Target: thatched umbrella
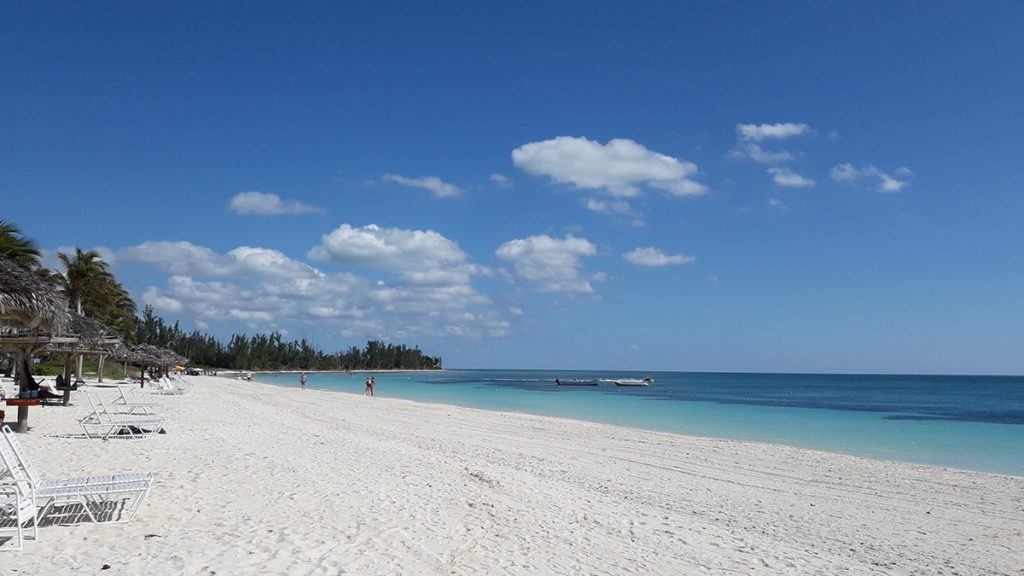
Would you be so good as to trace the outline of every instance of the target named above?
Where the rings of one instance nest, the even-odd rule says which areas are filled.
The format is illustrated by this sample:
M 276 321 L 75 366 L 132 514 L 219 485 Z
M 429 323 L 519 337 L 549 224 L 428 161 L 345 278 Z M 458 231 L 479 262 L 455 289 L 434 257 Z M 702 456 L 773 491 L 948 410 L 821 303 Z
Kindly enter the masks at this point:
M 95 355 L 99 356 L 98 369 L 98 381 L 102 383 L 103 359 L 115 349 L 120 343 L 120 339 L 114 331 L 101 322 L 76 313 L 72 313 L 70 323 L 67 330 L 69 334 L 61 335 L 74 337 L 74 342 L 53 341 L 46 348 L 46 352 L 52 355 L 59 355 L 64 358 L 65 364 L 63 379 L 69 388 L 65 390 L 64 399 L 64 405 L 68 403 L 72 382 L 76 383 L 82 381 L 82 374 L 77 370 L 73 381 L 71 372 L 73 365 L 80 366 L 75 360 L 79 357 L 87 355 Z
M 50 332 L 58 332 L 71 322 L 67 300 L 52 286 L 44 282 L 31 273 L 5 258 L 0 258 L 0 324 L 9 327 Z
M 16 374 L 19 378 L 19 387 L 32 381 L 26 369 L 19 367 L 25 360 L 44 347 L 50 340 L 49 336 L 41 335 L 39 331 L 58 331 L 70 322 L 67 302 L 54 287 L 44 282 L 33 274 L 6 258 L 0 257 L 0 349 L 13 354 Z M 18 405 L 18 432 L 27 432 L 27 405 Z
M 120 361 L 140 367 L 141 371 L 140 378 L 140 386 L 144 386 L 146 369 L 150 367 L 165 368 L 180 363 L 184 360 L 181 356 L 170 350 L 146 344 L 139 344 L 129 348 L 122 347 L 113 352 L 113 358 Z
M 15 369 L 22 383 L 27 383 L 28 374 L 22 374 L 18 367 L 25 358 L 29 358 L 48 344 L 51 340 L 50 334 L 61 331 L 71 322 L 66 299 L 53 287 L 8 259 L 0 257 L 0 349 L 12 353 L 15 361 Z

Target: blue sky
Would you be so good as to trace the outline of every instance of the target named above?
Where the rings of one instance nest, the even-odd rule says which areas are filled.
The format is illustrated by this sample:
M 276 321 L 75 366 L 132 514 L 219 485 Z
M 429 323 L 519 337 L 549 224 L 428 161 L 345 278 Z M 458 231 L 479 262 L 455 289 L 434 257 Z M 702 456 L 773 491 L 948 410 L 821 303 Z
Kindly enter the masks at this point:
M 211 3 L 45 3 L 6 3 L 0 27 L 0 188 L 4 214 L 49 251 L 99 248 L 140 306 L 151 303 L 163 317 L 218 334 L 278 330 L 333 351 L 374 338 L 419 345 L 455 367 L 835 372 L 1024 373 L 1024 111 L 1024 6 L 1019 3 L 642 3 Z

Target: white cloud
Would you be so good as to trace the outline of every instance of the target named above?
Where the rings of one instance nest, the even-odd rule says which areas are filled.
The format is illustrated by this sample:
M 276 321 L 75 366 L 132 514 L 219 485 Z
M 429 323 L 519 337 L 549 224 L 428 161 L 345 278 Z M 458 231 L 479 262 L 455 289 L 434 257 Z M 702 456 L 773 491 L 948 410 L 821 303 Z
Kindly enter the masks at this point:
M 293 200 L 285 201 L 275 194 L 252 191 L 235 194 L 228 206 L 229 211 L 245 215 L 274 215 L 291 214 L 322 213 L 323 209 Z
M 419 334 L 456 334 L 446 328 L 456 326 L 465 334 L 475 337 L 500 337 L 508 334 L 507 324 L 488 299 L 470 285 L 470 276 L 491 272 L 466 263 L 434 269 L 398 270 L 384 271 L 397 282 L 366 278 L 348 272 L 324 274 L 302 263 L 281 258 L 277 251 L 262 248 L 240 247 L 222 255 L 206 248 L 185 243 L 145 243 L 141 251 L 138 246 L 122 250 L 142 262 L 174 271 L 163 288 L 150 286 L 141 299 L 164 313 L 197 325 L 201 321 L 208 326 L 229 323 L 242 323 L 251 331 L 286 330 L 289 324 L 323 324 L 341 327 L 352 337 L 382 338 L 388 336 L 406 338 Z M 274 268 L 298 268 L 307 272 L 304 276 L 266 272 Z M 200 255 L 180 265 L 169 265 L 168 260 L 184 254 Z M 193 274 L 207 279 L 194 278 Z
M 142 296 L 142 300 L 144 304 L 152 306 L 157 313 L 179 313 L 184 307 L 180 301 L 170 297 L 159 294 L 155 287 L 149 287 Z
M 737 136 L 740 141 L 749 141 L 758 142 L 771 139 L 785 139 L 809 133 L 811 129 L 807 124 L 799 123 L 776 123 L 774 124 L 739 124 L 736 126 Z
M 762 164 L 776 164 L 789 161 L 795 157 L 786 150 L 774 151 L 770 151 L 763 149 L 760 145 L 752 143 L 740 144 L 730 152 L 729 156 L 735 158 L 746 158 Z
M 882 193 L 899 193 L 909 182 L 895 178 L 873 165 L 867 165 L 859 169 L 848 163 L 833 166 L 831 176 L 833 180 L 851 182 L 863 179 L 877 180 L 875 191 Z M 901 167 L 895 171 L 905 177 L 914 174 L 909 168 Z
M 373 224 L 358 228 L 343 224 L 330 233 L 322 236 L 321 243 L 310 250 L 308 256 L 313 259 L 332 262 L 336 264 L 361 266 L 394 271 L 407 271 L 424 272 L 463 264 L 468 258 L 455 242 L 431 230 L 414 230 L 394 228 L 382 228 Z
M 595 198 L 587 198 L 582 201 L 587 210 L 598 213 L 607 214 L 615 214 L 632 216 L 636 214 L 628 201 L 622 200 L 607 200 Z
M 497 188 L 502 189 L 507 189 L 512 187 L 512 181 L 506 176 L 502 174 L 498 173 L 492 173 L 489 177 L 489 181 L 493 183 Z
M 769 198 L 768 203 L 771 207 L 784 211 L 788 210 L 788 206 L 784 203 L 778 198 Z
M 563 239 L 552 238 L 546 235 L 539 235 L 521 239 L 514 239 L 503 244 L 495 251 L 498 258 L 511 262 L 516 275 L 532 283 L 542 292 L 572 292 L 591 293 L 593 289 L 589 282 L 580 277 L 582 266 L 581 257 L 596 255 L 596 246 L 585 239 L 568 235 Z
M 445 182 L 436 176 L 432 176 L 417 178 L 411 178 L 394 174 L 387 174 L 383 176 L 383 180 L 400 184 L 406 186 L 424 189 L 433 192 L 435 196 L 442 198 L 458 196 L 461 192 L 461 189 L 454 185 Z
M 512 150 L 513 163 L 528 173 L 538 176 L 546 176 L 558 183 L 569 184 L 576 188 L 598 190 L 615 197 L 634 197 L 641 194 L 640 186 L 644 185 L 666 191 L 675 196 L 693 196 L 705 194 L 708 187 L 689 179 L 699 171 L 695 164 L 652 151 L 630 139 L 612 139 L 606 144 L 580 137 L 561 136 L 548 140 L 529 143 Z
M 807 124 L 797 123 L 776 123 L 774 124 L 740 124 L 736 125 L 737 139 L 737 145 L 729 155 L 735 158 L 746 158 L 762 164 L 778 164 L 792 160 L 794 156 L 786 150 L 773 151 L 764 149 L 757 143 L 769 140 L 782 140 L 810 133 L 811 129 Z
M 669 255 L 654 247 L 646 247 L 644 248 L 638 248 L 632 251 L 622 254 L 623 258 L 629 262 L 636 265 L 651 267 L 657 267 L 671 265 L 678 265 L 690 263 L 696 260 L 695 257 L 683 254 Z
M 772 175 L 774 183 L 781 187 L 813 187 L 815 183 L 812 179 L 803 176 L 787 168 L 769 168 L 767 171 Z
M 118 257 L 126 261 L 140 262 L 155 265 L 173 274 L 218 277 L 273 278 L 309 278 L 323 275 L 317 269 L 287 257 L 277 250 L 241 246 L 224 255 L 216 254 L 212 250 L 184 241 L 148 241 L 136 246 L 123 248 L 118 251 Z

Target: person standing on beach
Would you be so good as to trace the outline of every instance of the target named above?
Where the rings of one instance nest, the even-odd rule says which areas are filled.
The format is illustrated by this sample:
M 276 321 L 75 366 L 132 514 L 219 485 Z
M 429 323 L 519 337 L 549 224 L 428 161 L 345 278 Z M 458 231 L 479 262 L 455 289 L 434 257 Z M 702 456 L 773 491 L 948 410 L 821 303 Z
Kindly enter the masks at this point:
M 371 380 L 368 376 L 365 381 L 365 386 L 364 395 L 368 396 L 372 396 L 373 395 L 373 391 L 372 387 Z
M 306 373 L 304 371 L 300 373 L 300 385 L 302 390 L 306 389 L 307 380 L 308 380 Z
M 372 398 L 375 394 L 375 377 L 371 376 L 369 381 L 370 385 L 370 395 Z

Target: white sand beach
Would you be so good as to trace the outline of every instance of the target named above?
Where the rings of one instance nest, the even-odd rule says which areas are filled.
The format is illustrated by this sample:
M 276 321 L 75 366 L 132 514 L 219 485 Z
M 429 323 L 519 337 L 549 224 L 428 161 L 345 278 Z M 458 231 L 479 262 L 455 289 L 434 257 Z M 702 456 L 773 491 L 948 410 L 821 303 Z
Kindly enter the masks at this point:
M 34 428 L 20 439 L 43 477 L 58 478 L 123 471 L 153 471 L 157 477 L 151 494 L 131 524 L 48 526 L 20 552 L 0 552 L 0 573 L 7 575 L 63 574 L 158 575 L 187 574 L 637 574 L 1024 574 L 1024 479 L 873 460 L 766 444 L 695 438 L 543 417 L 482 411 L 353 394 L 280 387 L 214 377 L 195 377 L 196 391 L 184 397 L 159 397 L 168 418 L 167 433 L 142 441 L 82 439 L 76 420 L 88 411 L 83 397 L 72 407 L 33 408 L 29 419 Z M 92 389 L 109 398 L 113 389 Z

